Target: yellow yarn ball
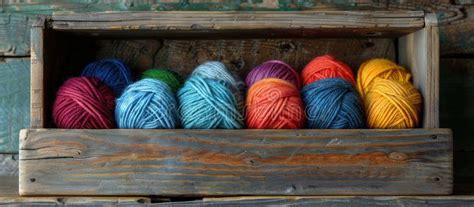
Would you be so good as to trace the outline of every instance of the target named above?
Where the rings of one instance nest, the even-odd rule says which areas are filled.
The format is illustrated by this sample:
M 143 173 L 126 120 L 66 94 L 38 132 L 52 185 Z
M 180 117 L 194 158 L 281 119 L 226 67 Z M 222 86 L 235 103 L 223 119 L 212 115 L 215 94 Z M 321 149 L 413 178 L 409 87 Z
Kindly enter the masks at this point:
M 409 82 L 411 78 L 411 74 L 406 69 L 387 59 L 373 59 L 363 62 L 358 70 L 357 81 L 357 89 L 363 99 L 373 83 L 376 78 L 395 80 L 401 82 Z
M 405 128 L 412 128 L 417 127 L 420 121 L 419 116 L 421 112 L 422 97 L 415 87 L 411 83 L 379 78 L 376 78 L 372 81 L 370 90 L 368 90 L 364 99 L 364 103 L 366 111 L 367 121 L 367 126 L 370 128 L 396 129 Z

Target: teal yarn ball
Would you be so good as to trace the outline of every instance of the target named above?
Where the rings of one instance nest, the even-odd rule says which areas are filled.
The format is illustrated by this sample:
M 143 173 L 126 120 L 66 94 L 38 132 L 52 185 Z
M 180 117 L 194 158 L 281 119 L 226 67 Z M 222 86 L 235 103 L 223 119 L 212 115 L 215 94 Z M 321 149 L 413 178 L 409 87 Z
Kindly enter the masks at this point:
M 195 75 L 199 75 L 206 78 L 224 81 L 225 82 L 229 84 L 233 87 L 237 89 L 241 89 L 246 85 L 243 81 L 239 79 L 237 75 L 232 74 L 222 62 L 216 61 L 209 61 L 202 64 L 195 68 L 191 75 L 193 76 Z
M 181 83 L 177 75 L 173 72 L 169 71 L 170 70 L 159 68 L 161 69 L 151 69 L 144 71 L 142 75 L 142 79 L 147 78 L 149 78 L 163 81 L 165 83 L 170 87 L 173 93 L 176 93 L 179 88 L 181 87 Z
M 118 128 L 139 129 L 170 129 L 178 127 L 177 101 L 169 86 L 165 83 L 159 80 L 150 79 L 146 78 L 136 82 L 128 86 L 120 97 L 116 102 L 115 116 Z
M 237 108 L 237 101 L 233 94 L 229 84 L 220 80 L 211 79 L 196 75 L 190 77 L 185 83 L 183 87 L 178 91 L 177 96 L 180 105 L 179 107 L 179 111 L 183 128 L 194 129 L 238 129 L 243 127 L 243 121 L 241 113 Z
M 237 107 L 241 113 L 245 104 L 244 92 L 245 88 L 245 84 L 236 74 L 232 74 L 222 62 L 216 61 L 209 61 L 202 64 L 195 68 L 191 75 L 192 76 L 199 76 L 210 79 L 218 80 L 224 82 L 229 85 L 229 87 L 234 95 L 237 101 Z

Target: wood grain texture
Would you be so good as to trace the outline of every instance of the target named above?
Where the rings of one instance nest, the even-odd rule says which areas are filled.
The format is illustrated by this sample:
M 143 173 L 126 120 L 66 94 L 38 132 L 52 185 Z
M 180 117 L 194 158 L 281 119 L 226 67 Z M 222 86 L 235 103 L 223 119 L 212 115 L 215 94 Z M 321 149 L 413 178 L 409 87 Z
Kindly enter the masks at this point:
M 31 48 L 31 67 L 30 88 L 31 86 L 30 95 L 30 127 L 35 128 L 40 127 L 44 125 L 43 121 L 45 116 L 44 105 L 44 96 L 45 92 L 44 89 L 45 85 L 44 81 L 45 67 L 44 69 L 45 61 L 44 46 L 45 46 L 44 42 L 47 36 L 44 27 L 45 27 L 43 18 L 39 18 L 35 26 L 31 30 L 31 37 L 32 41 Z M 54 54 L 52 50 L 49 55 L 53 58 Z M 51 48 L 46 44 L 49 47 L 45 48 L 47 49 Z
M 292 196 L 282 197 L 276 196 L 278 197 L 242 197 L 224 198 L 206 199 L 203 201 L 196 201 L 173 203 L 151 204 L 153 206 L 159 206 L 163 207 L 167 206 L 171 207 L 176 206 L 202 206 L 206 207 L 217 206 L 239 206 L 246 207 L 275 206 L 292 206 L 311 207 L 315 206 L 322 207 L 345 207 L 349 206 L 354 207 L 408 207 L 434 207 L 457 206 L 474 206 L 474 197 L 470 196 L 408 196 L 404 197 L 398 196 L 374 196 L 370 197 L 358 196 L 328 196 L 306 197 L 296 197 Z
M 20 195 L 158 195 L 162 196 L 181 195 L 207 196 L 214 195 L 394 195 L 450 194 L 452 190 L 452 140 L 451 131 L 447 129 L 381 130 L 186 130 L 84 130 L 35 129 L 22 131 L 20 154 Z
M 468 54 L 470 55 L 474 54 L 474 4 L 457 6 L 458 11 L 452 11 L 448 13 L 443 13 L 450 17 L 441 22 L 440 29 L 440 49 L 441 55 L 446 56 L 464 55 Z
M 0 4 L 0 56 L 26 56 L 30 55 L 30 32 L 31 26 L 36 20 L 37 16 L 48 16 L 56 12 L 64 13 L 79 12 L 119 11 L 124 11 L 137 9 L 140 10 L 150 10 L 151 8 L 145 3 L 139 6 L 138 4 L 134 6 L 126 2 L 105 2 L 103 1 L 93 2 L 85 0 L 71 1 L 52 1 L 30 0 L 26 1 L 6 0 L 2 0 Z
M 0 206 L 59 206 L 142 206 L 151 203 L 151 199 L 144 197 L 23 197 L 11 195 L 12 196 L 7 196 L 3 195 L 5 196 L 0 196 Z
M 19 184 L 19 178 L 18 176 L 8 175 L 0 175 L 0 197 L 5 196 L 18 196 L 19 194 L 18 188 Z M 1 206 L 1 201 L 0 204 Z
M 235 1 L 229 2 L 225 0 L 205 1 L 194 2 L 190 1 L 162 1 L 156 2 L 150 1 L 136 2 L 122 1 L 118 2 L 104 1 L 91 2 L 86 0 L 54 2 L 33 0 L 27 1 L 4 0 L 0 9 L 0 31 L 6 34 L 0 36 L 0 54 L 24 56 L 29 54 L 29 32 L 31 21 L 35 19 L 37 15 L 50 15 L 54 13 L 76 13 L 106 11 L 140 11 L 205 10 L 270 10 L 278 10 L 282 11 L 299 10 L 383 10 L 389 9 L 422 10 L 429 12 L 436 12 L 441 22 L 440 27 L 441 55 L 464 54 L 474 54 L 474 41 L 470 38 L 474 35 L 473 14 L 473 5 L 464 3 L 461 7 L 461 2 L 441 1 L 378 1 L 356 0 L 350 2 L 340 2 L 336 1 L 328 3 L 310 0 L 306 1 L 299 1 L 279 2 L 271 0 L 264 0 L 260 2 L 242 1 Z
M 29 36 L 29 31 L 31 22 L 29 17 L 24 15 L 18 14 L 0 13 L 0 56 L 10 56 L 25 55 L 29 54 L 30 50 L 29 43 L 30 43 Z
M 19 159 L 18 154 L 0 154 L 0 176 L 18 176 L 18 163 Z
M 133 206 L 166 207 L 182 207 L 186 206 L 217 207 L 240 206 L 244 207 L 277 206 L 293 206 L 310 207 L 314 206 L 325 207 L 344 207 L 348 206 L 355 207 L 364 207 L 368 206 L 379 207 L 419 207 L 470 206 L 474 205 L 474 197 L 470 196 L 374 196 L 280 196 L 256 197 L 234 197 L 212 198 L 207 198 L 190 201 L 164 201 L 153 198 L 139 197 L 30 197 L 4 196 L 0 198 L 0 205 L 43 206 L 49 206 L 53 205 L 58 206 Z
M 18 133 L 20 129 L 25 128 L 29 126 L 29 93 L 30 89 L 29 84 L 30 73 L 29 66 L 29 58 L 8 58 L 0 60 L 0 153 L 14 153 L 18 152 Z
M 423 98 L 423 105 L 422 126 L 425 128 L 439 128 L 439 45 L 438 22 L 437 17 L 433 14 L 427 14 L 426 17 L 425 26 L 423 29 L 400 38 L 399 39 L 399 64 L 409 69 L 412 74 L 413 83 L 420 92 Z
M 211 40 L 193 39 L 189 40 L 171 39 L 146 39 L 126 40 L 108 39 L 98 40 L 94 43 L 95 49 L 95 58 L 105 58 L 116 57 L 122 59 L 133 69 L 137 76 L 146 69 L 164 67 L 176 72 L 184 78 L 198 65 L 210 60 L 220 60 L 231 70 L 244 78 L 252 68 L 268 60 L 275 59 L 283 60 L 293 66 L 297 71 L 301 71 L 308 62 L 319 55 L 331 54 L 349 65 L 356 72 L 360 64 L 368 58 L 381 57 L 396 61 L 396 49 L 395 40 L 388 38 L 361 38 L 339 39 L 306 39 L 294 38 L 292 39 L 223 39 Z M 186 64 L 181 63 L 186 59 Z
M 372 11 L 368 12 L 362 11 L 309 11 L 287 12 L 258 11 L 252 12 L 235 12 L 231 11 L 221 12 L 216 11 L 208 12 L 192 12 L 175 11 L 171 12 L 119 12 L 83 13 L 72 15 L 53 15 L 52 27 L 56 30 L 74 31 L 78 32 L 83 31 L 90 34 L 97 35 L 104 33 L 110 35 L 115 33 L 122 34 L 123 30 L 134 31 L 138 35 L 142 33 L 149 35 L 175 37 L 192 35 L 193 36 L 208 37 L 213 34 L 221 36 L 235 36 L 239 37 L 250 35 L 255 38 L 257 34 L 261 34 L 265 37 L 327 37 L 344 36 L 348 37 L 359 36 L 400 36 L 421 29 L 424 25 L 424 13 L 419 11 Z

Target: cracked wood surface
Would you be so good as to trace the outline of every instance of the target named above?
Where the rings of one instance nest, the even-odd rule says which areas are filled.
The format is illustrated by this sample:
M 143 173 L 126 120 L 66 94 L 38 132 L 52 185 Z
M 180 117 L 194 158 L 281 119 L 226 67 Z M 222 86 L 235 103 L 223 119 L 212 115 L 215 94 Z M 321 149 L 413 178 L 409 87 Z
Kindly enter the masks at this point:
M 452 135 L 448 129 L 378 130 L 232 130 L 80 130 L 36 129 L 38 130 L 22 130 L 20 154 L 20 195 L 147 195 L 174 196 L 261 195 L 405 195 L 416 194 L 420 195 L 447 194 L 452 193 Z

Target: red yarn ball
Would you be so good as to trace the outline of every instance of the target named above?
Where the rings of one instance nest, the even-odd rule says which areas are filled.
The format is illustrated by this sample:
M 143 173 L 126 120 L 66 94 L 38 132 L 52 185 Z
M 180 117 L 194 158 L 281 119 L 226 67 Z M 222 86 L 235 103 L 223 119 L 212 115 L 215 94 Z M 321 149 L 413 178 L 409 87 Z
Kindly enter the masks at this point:
M 319 80 L 329 78 L 341 78 L 346 80 L 355 85 L 355 79 L 352 71 L 349 66 L 330 55 L 326 55 L 317 57 L 307 64 L 301 73 L 302 79 L 305 86 Z
M 57 93 L 56 99 L 53 106 L 53 119 L 58 128 L 79 129 L 107 129 L 114 128 L 115 124 L 114 118 L 115 100 L 113 91 L 97 79 L 89 77 L 75 77 L 67 80 L 60 88 Z

